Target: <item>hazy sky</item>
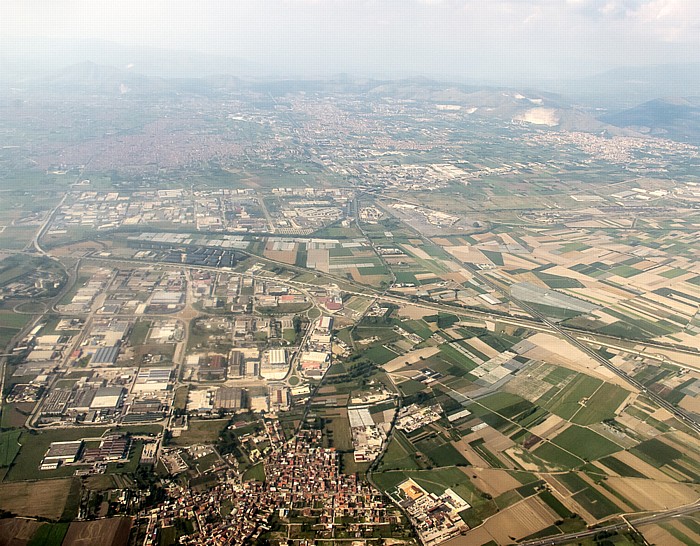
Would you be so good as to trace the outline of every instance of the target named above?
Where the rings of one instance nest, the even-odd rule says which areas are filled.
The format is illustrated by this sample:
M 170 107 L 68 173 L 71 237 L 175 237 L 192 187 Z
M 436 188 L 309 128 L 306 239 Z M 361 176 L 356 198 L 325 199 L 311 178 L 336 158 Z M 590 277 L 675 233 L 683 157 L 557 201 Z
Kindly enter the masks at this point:
M 376 74 L 415 73 L 429 75 L 457 75 L 496 79 L 529 75 L 540 78 L 585 75 L 617 66 L 700 61 L 700 0 L 232 0 L 0 0 L 0 46 L 8 57 L 24 51 L 58 50 L 99 39 L 123 45 L 199 51 L 239 57 L 252 61 L 265 70 L 283 70 L 290 73 L 325 74 L 341 72 Z

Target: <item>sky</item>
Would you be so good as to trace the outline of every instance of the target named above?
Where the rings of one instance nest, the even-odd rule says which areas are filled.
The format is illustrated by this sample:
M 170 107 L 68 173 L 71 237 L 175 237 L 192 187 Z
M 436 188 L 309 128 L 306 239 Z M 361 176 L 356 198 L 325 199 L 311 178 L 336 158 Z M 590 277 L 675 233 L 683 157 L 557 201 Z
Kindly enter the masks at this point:
M 0 55 L 14 57 L 29 55 L 35 57 L 73 51 L 65 60 L 73 62 L 81 55 L 96 62 L 95 56 L 102 50 L 106 60 L 109 47 L 128 47 L 138 51 L 153 48 L 202 52 L 245 59 L 266 74 L 319 76 L 344 72 L 359 75 L 414 75 L 458 77 L 487 80 L 567 78 L 595 74 L 618 66 L 700 62 L 700 0 L 188 0 L 1 0 L 0 5 Z M 95 43 L 115 44 L 100 49 Z

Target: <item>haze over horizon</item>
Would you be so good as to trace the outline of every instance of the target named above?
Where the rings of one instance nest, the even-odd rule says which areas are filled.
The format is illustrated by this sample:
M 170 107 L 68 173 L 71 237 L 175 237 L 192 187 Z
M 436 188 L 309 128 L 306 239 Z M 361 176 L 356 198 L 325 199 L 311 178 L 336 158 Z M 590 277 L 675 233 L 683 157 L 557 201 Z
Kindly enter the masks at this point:
M 60 0 L 49 4 L 36 0 L 10 1 L 0 4 L 0 43 L 5 59 L 25 62 L 24 68 L 65 65 L 85 60 L 112 65 L 115 50 L 132 53 L 122 68 L 142 71 L 149 50 L 187 51 L 238 59 L 247 73 L 268 77 L 323 77 L 340 73 L 378 77 L 415 76 L 480 81 L 510 85 L 580 78 L 623 67 L 700 62 L 700 2 L 686 0 L 492 0 L 486 3 L 473 0 L 389 0 L 385 1 L 301 0 L 227 2 L 220 0 L 198 2 L 153 0 L 145 3 L 129 0 L 117 3 Z

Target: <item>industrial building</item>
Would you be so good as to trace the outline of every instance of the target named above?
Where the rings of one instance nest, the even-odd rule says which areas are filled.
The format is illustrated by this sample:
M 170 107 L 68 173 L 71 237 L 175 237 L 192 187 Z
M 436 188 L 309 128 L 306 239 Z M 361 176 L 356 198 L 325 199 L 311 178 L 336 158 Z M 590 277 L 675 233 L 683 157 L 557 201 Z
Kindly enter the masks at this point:
M 89 463 L 100 462 L 105 462 L 123 460 L 128 458 L 129 451 L 131 444 L 131 440 L 129 437 L 120 435 L 109 435 L 101 440 L 100 446 L 96 448 L 88 448 L 84 450 L 83 457 L 84 461 Z
M 90 405 L 90 409 L 116 409 L 121 406 L 126 392 L 123 387 L 102 387 L 97 390 Z
M 172 368 L 157 368 L 141 368 L 138 373 L 136 381 L 131 392 L 153 392 L 164 391 L 168 388 L 172 371 Z
M 227 373 L 227 360 L 225 356 L 218 354 L 208 355 L 205 363 L 201 364 L 199 369 L 198 376 L 200 381 L 220 381 L 226 379 Z
M 55 442 L 51 443 L 42 461 L 40 468 L 42 470 L 51 470 L 57 468 L 60 464 L 71 463 L 75 463 L 79 458 L 83 445 L 83 440 L 75 441 Z
M 223 387 L 218 389 L 215 396 L 214 405 L 214 409 L 234 410 L 238 410 L 246 406 L 245 391 L 238 387 Z
M 114 345 L 109 347 L 100 347 L 93 355 L 90 361 L 90 366 L 97 366 L 114 365 L 117 359 L 119 352 L 119 345 Z

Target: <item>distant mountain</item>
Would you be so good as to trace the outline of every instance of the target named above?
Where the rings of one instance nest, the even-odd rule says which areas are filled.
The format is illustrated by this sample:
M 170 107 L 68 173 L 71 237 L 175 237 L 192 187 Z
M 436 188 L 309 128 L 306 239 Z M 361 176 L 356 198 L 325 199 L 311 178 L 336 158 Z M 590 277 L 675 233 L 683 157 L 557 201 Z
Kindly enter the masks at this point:
M 119 95 L 134 92 L 152 92 L 162 87 L 153 79 L 129 70 L 118 69 L 111 66 L 100 65 L 87 61 L 63 68 L 45 77 L 26 82 L 31 87 L 40 86 L 48 90 L 62 93 Z
M 636 105 L 662 97 L 687 96 L 700 96 L 700 63 L 689 63 L 685 64 L 672 64 L 638 67 L 620 67 L 594 76 L 566 82 L 555 86 L 557 91 L 599 106 L 603 103 L 607 106 L 619 108 L 630 108 Z
M 657 99 L 649 101 L 632 108 L 602 116 L 600 120 L 615 126 L 632 130 L 642 133 L 700 145 L 700 97 L 686 97 L 688 98 L 662 99 Z
M 414 100 L 435 102 L 437 108 L 458 108 L 476 117 L 492 118 L 518 122 L 529 125 L 547 127 L 570 131 L 597 132 L 605 132 L 609 135 L 636 134 L 632 131 L 615 127 L 597 119 L 589 113 L 572 105 L 559 95 L 537 91 L 450 85 L 429 81 L 407 80 L 409 81 L 387 82 L 379 84 L 369 90 L 370 94 L 406 100 Z
M 46 76 L 22 81 L 20 87 L 31 90 L 66 95 L 96 95 L 113 96 L 165 94 L 177 95 L 182 94 L 209 95 L 232 90 L 241 86 L 243 82 L 234 76 L 220 75 L 197 78 L 163 78 L 155 76 L 147 76 L 136 71 L 131 67 L 122 69 L 87 61 L 65 67 Z
M 120 68 L 87 61 L 71 65 L 38 78 L 21 80 L 20 91 L 71 96 L 141 97 L 148 95 L 178 96 L 183 95 L 222 96 L 240 90 L 250 90 L 275 97 L 282 97 L 289 93 L 305 93 L 365 95 L 432 103 L 436 109 L 460 111 L 476 118 L 488 118 L 566 131 L 603 132 L 609 135 L 638 134 L 632 124 L 612 124 L 604 118 L 598 119 L 588 111 L 573 105 L 560 95 L 536 91 L 489 87 L 440 82 L 420 77 L 388 81 L 353 77 L 343 74 L 329 79 L 307 80 L 275 80 L 271 81 L 245 80 L 225 73 L 198 77 L 169 78 L 142 74 L 132 65 Z M 645 131 L 654 135 L 652 130 Z

